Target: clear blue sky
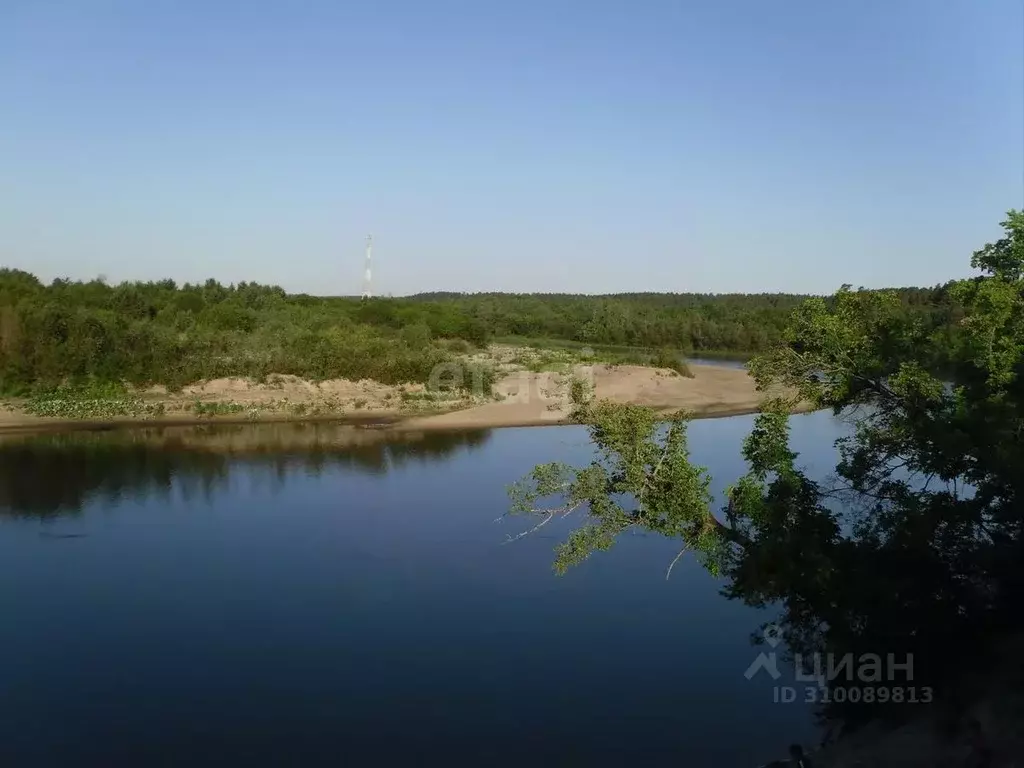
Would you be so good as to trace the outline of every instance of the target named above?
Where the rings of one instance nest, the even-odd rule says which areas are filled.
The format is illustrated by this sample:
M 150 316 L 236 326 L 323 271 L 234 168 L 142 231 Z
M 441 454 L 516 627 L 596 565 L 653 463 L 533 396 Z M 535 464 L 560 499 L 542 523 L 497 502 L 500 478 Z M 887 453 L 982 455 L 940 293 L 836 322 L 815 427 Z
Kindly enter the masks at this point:
M 932 284 L 967 273 L 970 252 L 997 235 L 1004 211 L 1024 205 L 1024 11 L 1021 0 L 701 1 L 522 0 L 510 2 L 431 0 L 243 0 L 0 0 L 0 264 L 31 270 L 43 277 L 241 281 L 254 280 L 315 293 L 358 293 L 365 233 L 375 233 L 377 290 L 398 295 L 425 290 L 606 292 L 639 290 L 829 292 L 844 282 L 866 286 Z

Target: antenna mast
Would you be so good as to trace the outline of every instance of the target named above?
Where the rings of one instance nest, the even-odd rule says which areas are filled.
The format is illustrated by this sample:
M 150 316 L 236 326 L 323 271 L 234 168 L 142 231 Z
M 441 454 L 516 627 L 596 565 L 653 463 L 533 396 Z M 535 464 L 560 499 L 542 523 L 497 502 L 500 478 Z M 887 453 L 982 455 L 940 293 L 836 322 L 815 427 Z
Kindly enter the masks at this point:
M 367 239 L 365 261 L 365 266 L 363 279 L 362 298 L 368 300 L 371 296 L 371 267 L 372 245 L 372 235 L 368 235 Z

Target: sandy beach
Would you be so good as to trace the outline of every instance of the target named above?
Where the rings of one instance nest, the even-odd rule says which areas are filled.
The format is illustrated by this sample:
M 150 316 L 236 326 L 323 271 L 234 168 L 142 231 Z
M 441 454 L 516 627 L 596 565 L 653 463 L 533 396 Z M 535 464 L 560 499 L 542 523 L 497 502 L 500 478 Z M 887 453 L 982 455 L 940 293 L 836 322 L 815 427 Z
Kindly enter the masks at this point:
M 572 375 L 591 381 L 595 398 L 648 406 L 666 414 L 686 410 L 698 417 L 725 416 L 756 412 L 764 395 L 757 391 L 753 379 L 742 369 L 709 365 L 690 365 L 694 378 L 683 377 L 669 370 L 637 366 L 576 366 Z M 395 425 L 400 429 L 446 429 L 564 424 L 569 416 L 568 376 L 561 374 L 524 372 L 501 380 L 495 388 L 502 400 L 441 414 L 410 418 Z
M 692 379 L 671 371 L 637 365 L 575 365 L 571 371 L 555 372 L 514 371 L 497 382 L 494 400 L 486 402 L 461 401 L 437 405 L 432 413 L 413 412 L 395 406 L 397 400 L 373 382 L 326 382 L 319 386 L 297 380 L 262 385 L 229 379 L 197 385 L 176 398 L 157 392 L 149 393 L 171 405 L 184 399 L 200 397 L 207 403 L 243 401 L 255 405 L 290 396 L 292 404 L 325 392 L 356 391 L 369 405 L 354 411 L 342 409 L 320 415 L 298 414 L 293 411 L 258 415 L 235 414 L 199 416 L 170 408 L 164 416 L 144 418 L 118 417 L 99 420 L 81 420 L 41 417 L 27 414 L 12 406 L 0 406 L 0 432 L 166 425 L 332 420 L 392 430 L 453 430 L 501 427 L 554 425 L 567 423 L 570 411 L 569 384 L 574 377 L 589 381 L 598 399 L 649 406 L 667 415 L 682 410 L 690 411 L 697 419 L 757 412 L 763 395 L 743 369 L 711 365 L 691 365 Z

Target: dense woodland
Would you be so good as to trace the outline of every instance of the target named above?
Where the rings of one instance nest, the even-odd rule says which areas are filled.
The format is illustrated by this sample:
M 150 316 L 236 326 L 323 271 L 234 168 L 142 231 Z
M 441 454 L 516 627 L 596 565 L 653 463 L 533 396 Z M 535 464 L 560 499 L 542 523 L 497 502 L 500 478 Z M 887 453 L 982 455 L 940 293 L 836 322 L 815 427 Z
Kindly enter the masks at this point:
M 47 286 L 24 271 L 0 269 L 0 393 L 13 394 L 81 379 L 176 386 L 219 376 L 238 375 L 260 378 L 274 372 L 312 378 L 372 378 L 387 383 L 424 382 L 435 365 L 494 339 L 563 340 L 586 344 L 675 349 L 694 354 L 714 352 L 742 355 L 762 351 L 780 339 L 790 313 L 807 297 L 788 295 L 627 294 L 604 296 L 541 294 L 426 294 L 405 298 L 361 299 L 288 294 L 279 287 L 247 283 L 225 286 L 211 279 L 202 285 L 176 285 L 172 280 L 111 286 L 100 280 L 85 282 L 56 280 Z M 944 288 L 898 290 L 905 311 L 941 326 L 956 312 Z

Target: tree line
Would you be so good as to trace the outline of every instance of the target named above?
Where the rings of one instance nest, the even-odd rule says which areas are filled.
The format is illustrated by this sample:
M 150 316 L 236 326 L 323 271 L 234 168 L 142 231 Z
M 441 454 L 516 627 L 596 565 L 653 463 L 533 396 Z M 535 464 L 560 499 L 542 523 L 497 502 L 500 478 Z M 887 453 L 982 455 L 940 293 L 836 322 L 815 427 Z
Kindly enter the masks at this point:
M 263 378 L 271 373 L 291 374 L 315 380 L 334 378 L 370 378 L 386 383 L 425 382 L 439 363 L 458 364 L 456 355 L 469 349 L 477 331 L 455 313 L 433 328 L 421 322 L 394 322 L 377 316 L 377 302 L 286 294 L 283 288 L 247 283 L 225 286 L 211 279 L 202 285 L 177 286 L 173 281 L 137 282 L 110 286 L 99 280 L 84 282 L 56 280 L 46 286 L 27 272 L 0 269 L 0 392 L 11 396 L 79 380 L 125 382 L 135 385 L 164 384 L 174 388 L 196 381 L 225 376 Z
M 220 376 L 263 377 L 271 373 L 294 374 L 308 379 L 371 378 L 385 383 L 426 382 L 437 364 L 457 362 L 459 355 L 496 339 L 557 340 L 584 344 L 676 349 L 685 353 L 757 354 L 782 339 L 789 314 L 809 297 L 789 294 L 724 295 L 651 293 L 596 296 L 556 294 L 423 294 L 406 298 L 324 297 L 287 293 L 280 287 L 243 282 L 225 286 L 214 280 L 180 286 L 170 280 L 109 285 L 104 281 L 55 280 L 48 285 L 23 270 L 0 269 L 0 394 L 14 394 L 85 378 L 139 385 L 158 383 L 173 387 Z M 910 288 L 897 291 L 905 311 L 936 327 L 946 324 L 957 310 L 942 286 L 930 289 Z
M 441 313 L 447 306 L 478 320 L 491 336 L 558 339 L 590 344 L 621 345 L 649 348 L 673 347 L 689 353 L 726 352 L 745 354 L 763 351 L 780 340 L 791 312 L 810 297 L 796 294 L 692 294 L 644 293 L 601 295 L 480 293 L 474 294 L 432 293 L 413 296 L 410 301 L 419 302 Z M 908 312 L 942 315 L 951 307 L 949 298 L 942 286 L 933 288 L 904 288 L 896 290 Z

